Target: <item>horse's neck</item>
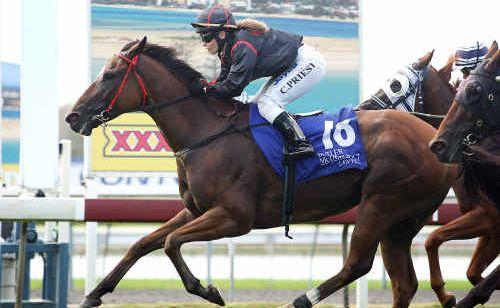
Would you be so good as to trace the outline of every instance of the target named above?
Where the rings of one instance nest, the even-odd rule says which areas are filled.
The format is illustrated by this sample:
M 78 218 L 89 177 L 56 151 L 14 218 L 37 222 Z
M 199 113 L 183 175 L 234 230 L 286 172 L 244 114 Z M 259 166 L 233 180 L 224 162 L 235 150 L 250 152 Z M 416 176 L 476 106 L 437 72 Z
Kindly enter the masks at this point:
M 446 81 L 442 80 L 439 74 L 431 78 L 429 74 L 428 81 L 424 86 L 424 112 L 435 115 L 445 115 L 451 107 L 455 93 L 454 89 Z
M 218 115 L 219 112 L 223 113 L 229 108 L 226 104 L 209 101 L 207 98 L 197 98 L 193 97 L 177 104 L 160 109 L 151 113 L 150 115 L 158 127 L 162 132 L 166 140 L 174 152 L 184 149 L 213 135 L 223 130 L 229 123 L 226 119 Z

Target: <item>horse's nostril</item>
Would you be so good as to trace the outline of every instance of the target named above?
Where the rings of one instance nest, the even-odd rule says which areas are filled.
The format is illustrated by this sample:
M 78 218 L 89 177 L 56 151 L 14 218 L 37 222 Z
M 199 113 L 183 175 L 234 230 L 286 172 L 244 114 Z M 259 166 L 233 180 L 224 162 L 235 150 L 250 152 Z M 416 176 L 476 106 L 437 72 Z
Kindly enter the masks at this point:
M 80 114 L 76 112 L 72 112 L 66 116 L 65 120 L 68 124 L 72 124 L 78 121 L 80 117 Z
M 447 145 L 445 141 L 441 140 L 436 140 L 432 142 L 431 141 L 430 147 L 431 151 L 438 155 L 443 153 L 446 149 Z

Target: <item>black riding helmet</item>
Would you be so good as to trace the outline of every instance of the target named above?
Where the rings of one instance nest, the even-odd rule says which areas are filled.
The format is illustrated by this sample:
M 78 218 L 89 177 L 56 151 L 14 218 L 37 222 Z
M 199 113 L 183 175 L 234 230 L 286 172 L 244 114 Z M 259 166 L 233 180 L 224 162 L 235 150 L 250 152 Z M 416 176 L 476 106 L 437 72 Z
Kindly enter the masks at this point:
M 208 42 L 214 39 L 218 42 L 218 51 L 220 54 L 227 40 L 233 36 L 232 32 L 237 29 L 235 20 L 231 11 L 219 4 L 206 9 L 199 14 L 196 22 L 191 23 L 196 32 L 200 34 L 202 41 Z M 225 31 L 226 35 L 225 39 L 221 39 L 217 33 L 220 31 Z
M 236 28 L 236 24 L 235 20 L 231 11 L 222 6 L 223 5 L 218 4 L 208 8 L 201 12 L 198 16 L 196 22 L 190 23 L 195 29 L 196 32 L 201 33 L 215 31 L 227 30 Z

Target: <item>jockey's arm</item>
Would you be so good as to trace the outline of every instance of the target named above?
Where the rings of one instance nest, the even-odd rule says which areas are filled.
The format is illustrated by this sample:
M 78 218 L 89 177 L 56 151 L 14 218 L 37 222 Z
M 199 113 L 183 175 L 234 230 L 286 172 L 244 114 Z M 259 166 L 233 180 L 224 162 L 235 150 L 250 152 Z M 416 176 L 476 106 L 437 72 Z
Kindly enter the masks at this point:
M 257 56 L 256 52 L 243 43 L 238 45 L 238 41 L 233 48 L 232 53 L 232 64 L 227 75 L 227 78 L 208 87 L 207 88 L 207 95 L 221 97 L 234 97 L 240 95 L 244 88 L 249 84 L 252 79 L 254 70 L 257 60 Z

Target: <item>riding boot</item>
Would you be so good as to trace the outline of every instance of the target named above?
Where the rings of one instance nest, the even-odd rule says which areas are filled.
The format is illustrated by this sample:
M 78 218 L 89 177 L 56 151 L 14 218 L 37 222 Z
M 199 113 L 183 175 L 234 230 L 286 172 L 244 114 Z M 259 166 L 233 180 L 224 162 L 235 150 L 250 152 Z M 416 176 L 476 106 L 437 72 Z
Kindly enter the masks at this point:
M 295 159 L 299 158 L 303 158 L 314 154 L 314 150 L 312 146 L 305 136 L 302 130 L 298 124 L 293 117 L 286 112 L 282 112 L 273 122 L 273 126 L 277 128 L 283 135 L 288 143 L 293 148 L 286 154 L 290 157 Z

